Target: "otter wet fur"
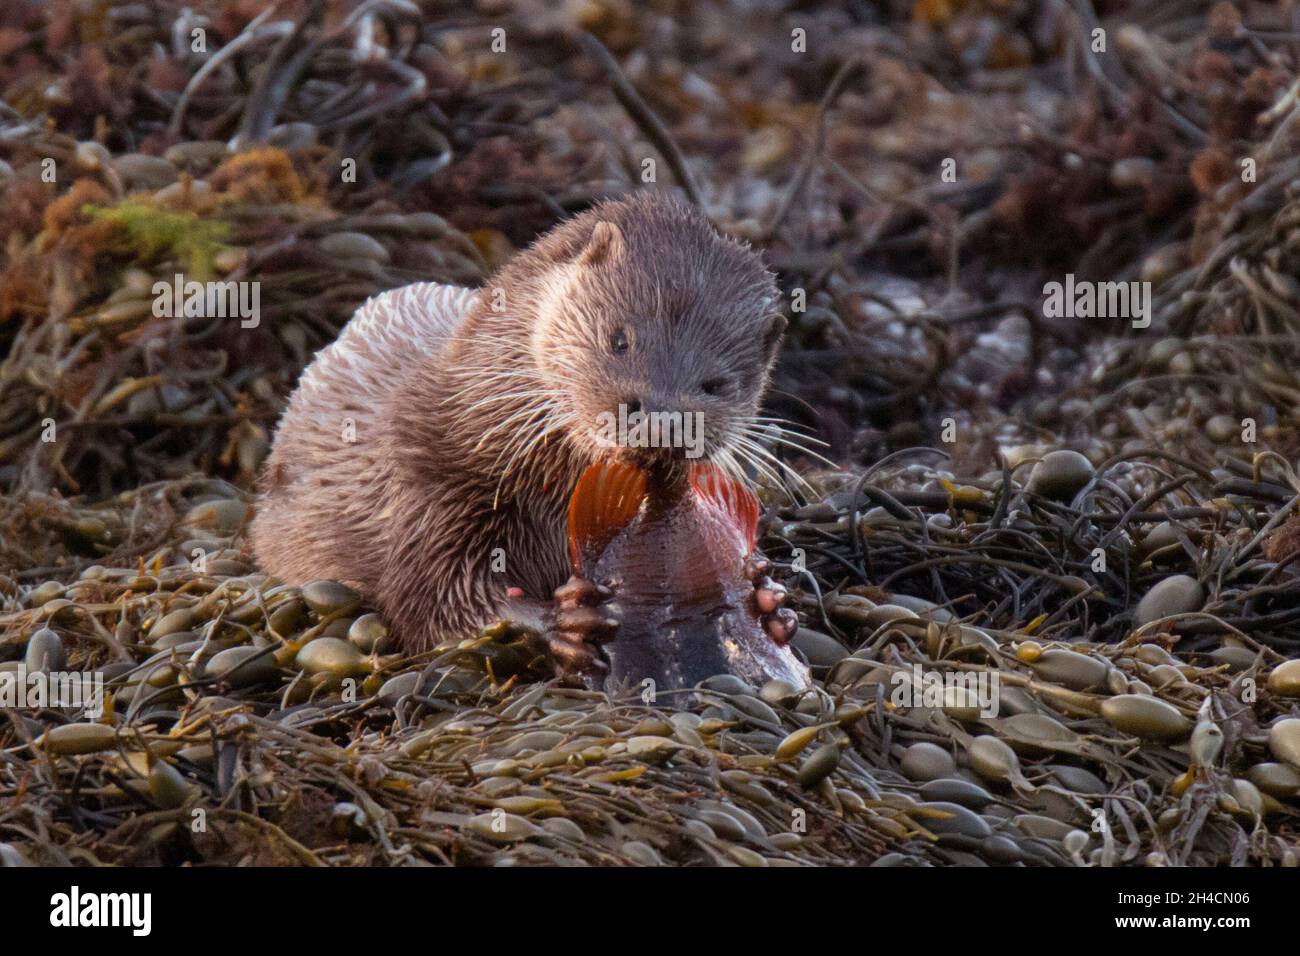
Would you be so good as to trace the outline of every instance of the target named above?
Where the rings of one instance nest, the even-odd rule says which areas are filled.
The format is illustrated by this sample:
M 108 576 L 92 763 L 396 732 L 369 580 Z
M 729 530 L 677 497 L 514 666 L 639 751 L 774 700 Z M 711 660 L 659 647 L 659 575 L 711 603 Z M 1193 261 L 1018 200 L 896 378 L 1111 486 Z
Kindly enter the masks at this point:
M 382 611 L 408 652 L 472 633 L 503 616 L 542 620 L 561 675 L 600 667 L 599 642 L 612 638 L 614 624 L 600 612 L 606 589 L 570 576 L 565 525 L 570 494 L 586 466 L 612 457 L 683 456 L 683 448 L 621 448 L 602 425 L 620 411 L 702 413 L 701 459 L 740 479 L 745 465 L 772 467 L 757 439 L 765 430 L 757 411 L 784 328 L 774 277 L 747 245 L 723 236 L 696 210 L 660 196 L 640 194 L 602 203 L 556 226 L 510 262 L 479 291 L 419 282 L 372 298 L 357 311 L 336 342 L 319 353 L 303 375 L 277 428 L 251 530 L 255 556 L 271 574 L 293 583 L 331 577 L 360 589 Z M 780 588 L 758 572 L 754 591 L 770 630 L 787 637 L 795 625 Z

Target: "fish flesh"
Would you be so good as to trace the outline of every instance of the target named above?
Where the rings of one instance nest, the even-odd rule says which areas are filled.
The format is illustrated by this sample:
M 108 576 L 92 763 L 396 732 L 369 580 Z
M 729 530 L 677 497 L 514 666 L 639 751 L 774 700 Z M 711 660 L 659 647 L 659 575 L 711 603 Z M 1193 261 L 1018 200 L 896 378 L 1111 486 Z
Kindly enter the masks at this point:
M 619 622 L 615 638 L 603 646 L 609 665 L 603 688 L 611 692 L 652 687 L 656 692 L 692 687 L 709 677 L 729 672 L 757 687 L 776 677 L 800 689 L 810 686 L 808 669 L 764 630 L 753 600 L 754 586 L 745 574 L 746 561 L 754 554 L 760 503 L 749 490 L 709 463 L 656 471 L 623 461 L 604 461 L 590 466 L 579 479 L 569 506 L 569 550 L 575 575 L 610 588 L 614 594 L 604 609 Z

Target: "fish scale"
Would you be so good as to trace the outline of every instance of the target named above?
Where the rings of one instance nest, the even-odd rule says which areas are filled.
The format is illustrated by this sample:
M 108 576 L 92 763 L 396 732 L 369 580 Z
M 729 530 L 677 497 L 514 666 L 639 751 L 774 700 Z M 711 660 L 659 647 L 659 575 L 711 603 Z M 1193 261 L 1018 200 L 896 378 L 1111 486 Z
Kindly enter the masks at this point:
M 650 475 L 631 464 L 605 462 L 591 466 L 580 479 L 570 504 L 570 551 L 576 574 L 612 587 L 614 597 L 606 609 L 620 621 L 616 638 L 604 646 L 610 665 L 605 688 L 612 691 L 653 681 L 656 690 L 681 689 L 721 673 L 733 673 L 755 686 L 777 677 L 801 688 L 809 685 L 808 673 L 790 650 L 775 643 L 765 632 L 750 604 L 753 588 L 743 569 L 753 547 L 759 506 L 750 492 L 713 468 L 702 464 L 666 477 Z

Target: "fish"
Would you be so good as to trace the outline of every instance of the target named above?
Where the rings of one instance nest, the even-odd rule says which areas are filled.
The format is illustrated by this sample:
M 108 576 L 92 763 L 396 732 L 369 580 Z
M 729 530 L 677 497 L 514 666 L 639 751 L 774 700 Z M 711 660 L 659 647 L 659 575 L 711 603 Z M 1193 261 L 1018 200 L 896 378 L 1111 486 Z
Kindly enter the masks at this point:
M 745 576 L 746 561 L 754 556 L 760 505 L 753 493 L 712 464 L 697 463 L 663 472 L 620 459 L 591 464 L 581 475 L 570 499 L 568 518 L 569 555 L 574 574 L 613 591 L 604 609 L 619 623 L 614 639 L 602 646 L 609 665 L 603 688 L 610 693 L 650 686 L 656 691 L 690 688 L 709 677 L 731 673 L 757 688 L 775 677 L 801 690 L 810 686 L 809 672 L 788 647 L 778 643 L 764 630 L 754 603 L 754 584 Z

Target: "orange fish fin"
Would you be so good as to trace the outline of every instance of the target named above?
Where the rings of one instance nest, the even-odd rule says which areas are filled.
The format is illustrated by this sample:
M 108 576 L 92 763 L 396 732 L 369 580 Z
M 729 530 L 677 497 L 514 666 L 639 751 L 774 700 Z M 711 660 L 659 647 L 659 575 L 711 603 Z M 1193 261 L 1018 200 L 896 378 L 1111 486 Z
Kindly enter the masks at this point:
M 635 465 L 619 462 L 601 462 L 588 467 L 579 478 L 569 503 L 568 530 L 569 554 L 574 571 L 580 573 L 584 559 L 597 559 L 613 539 L 637 514 L 646 495 L 646 474 Z
M 690 481 L 693 489 L 698 496 L 720 511 L 743 535 L 750 553 L 755 548 L 760 507 L 758 499 L 748 488 L 725 473 L 718 466 L 708 463 L 693 463 L 690 467 Z

